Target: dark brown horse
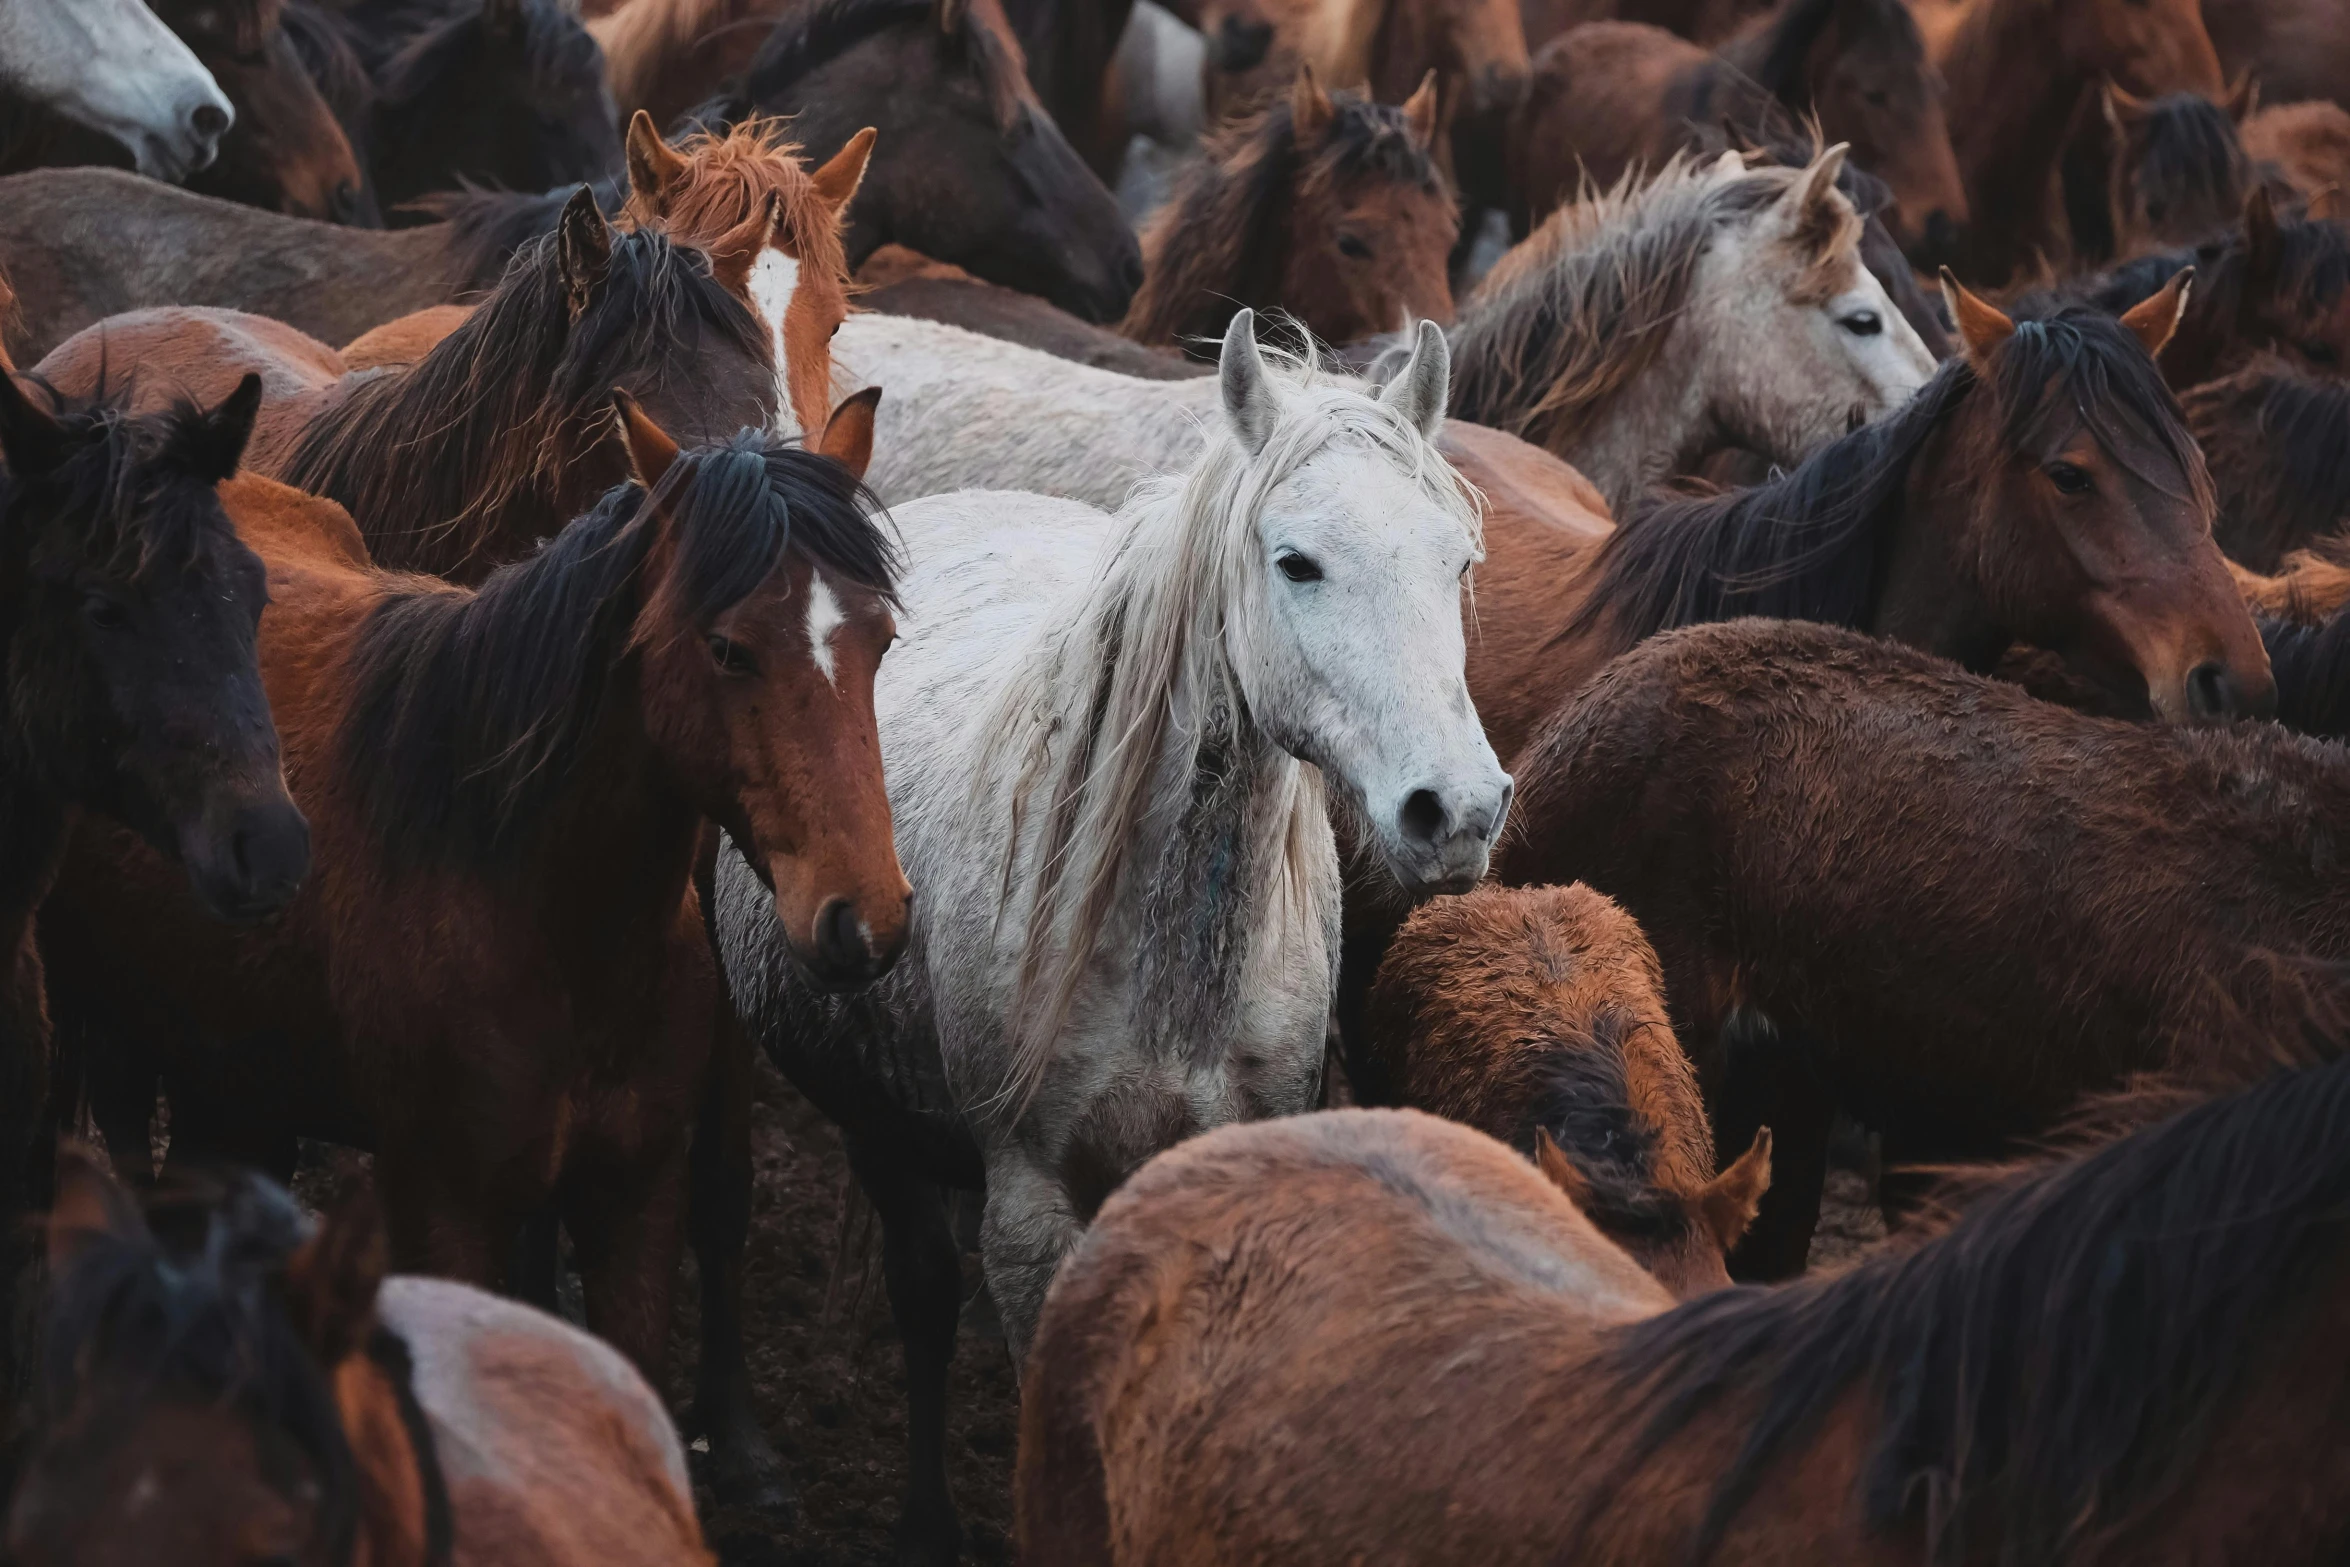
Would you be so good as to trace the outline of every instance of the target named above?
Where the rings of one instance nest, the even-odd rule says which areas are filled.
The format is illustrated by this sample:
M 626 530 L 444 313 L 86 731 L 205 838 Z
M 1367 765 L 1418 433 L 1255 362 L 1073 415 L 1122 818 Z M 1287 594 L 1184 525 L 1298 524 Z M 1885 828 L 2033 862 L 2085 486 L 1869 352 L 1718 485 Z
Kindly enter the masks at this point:
M 1056 1281 L 1024 1378 L 1017 1492 L 1019 1558 L 1033 1567 L 1204 1561 L 1320 1567 L 1375 1560 L 1660 1567 L 2123 1562 L 2169 1567 L 2225 1560 L 2326 1567 L 2350 1526 L 2350 1456 L 2338 1428 L 2350 1371 L 2344 1208 L 2350 1204 L 2350 1063 L 2289 1070 L 2209 1104 L 2148 1092 L 2115 1113 L 2170 1118 L 2080 1156 L 1998 1172 L 1945 1233 L 1822 1280 L 1721 1292 L 1677 1306 L 1519 1158 L 1476 1132 L 1407 1113 L 1347 1111 L 1224 1128 L 1158 1157 L 1109 1200 Z
M 1434 75 L 1399 109 L 1381 106 L 1354 92 L 1326 93 L 1306 67 L 1287 96 L 1216 133 L 1143 234 L 1144 280 L 1119 330 L 1142 343 L 1202 345 L 1209 358 L 1236 310 L 1285 311 L 1321 341 L 1343 345 L 1401 329 L 1421 318 L 1448 324 L 1454 315 L 1447 263 L 1459 230 L 1456 199 L 1435 158 L 1437 105 Z
M 259 384 L 247 381 L 216 409 L 184 405 L 132 419 L 106 403 L 52 411 L 0 371 L 0 767 L 0 1202 L 0 1400 L 14 1401 L 19 1293 L 27 1263 L 24 1217 L 38 1203 L 51 1161 L 39 1135 L 50 1062 L 49 1016 L 33 921 L 55 878 L 73 820 L 86 812 L 107 818 L 181 867 L 164 869 L 184 902 L 218 920 L 250 920 L 278 911 L 292 898 L 308 867 L 309 835 L 280 774 L 278 741 L 256 662 L 256 624 L 268 599 L 258 559 L 234 537 L 215 488 L 236 471 L 259 401 Z
M 2214 538 L 2231 559 L 2261 573 L 2275 572 L 2289 553 L 2341 535 L 2350 519 L 2350 383 L 2312 376 L 2272 356 L 2261 356 L 2233 374 L 2188 390 L 2181 398 L 2183 411 L 2208 463 L 2218 499 Z
M 1769 1181 L 1769 1133 L 1717 1176 L 1714 1145 L 1694 1070 L 1672 1032 L 1656 954 L 1634 921 L 1608 899 L 1582 886 L 1517 889 L 1489 886 L 1467 895 L 1435 898 L 1415 911 L 1387 950 L 1369 1000 L 1367 1033 L 1391 1103 L 1472 1125 L 1532 1158 L 1588 1217 L 1681 1299 L 1729 1284 L 1723 1257 L 1742 1236 Z
M 2222 63 L 2231 75 L 2248 75 L 2258 80 L 2268 100 L 2282 105 L 2306 100 L 2343 101 L 2350 91 L 2350 31 L 2339 8 L 2327 0 L 2202 0 L 2203 16 Z
M 1892 1163 L 1966 1155 L 2048 1127 L 2080 1097 L 2137 1071 L 2183 1065 L 2225 1073 L 2244 1044 L 2290 1035 L 2297 996 L 2246 955 L 2253 947 L 2333 961 L 2350 956 L 2350 907 L 2323 836 L 2350 798 L 2350 759 L 2269 725 L 2186 732 L 2081 716 L 1901 646 L 1830 628 L 1742 621 L 1659 638 L 1614 664 L 1519 755 L 1515 836 L 1497 861 L 1513 883 L 1587 879 L 1639 918 L 1662 958 L 1674 1022 L 1705 1077 L 1720 1139 L 1765 1122 L 1777 1133 L 1777 1176 L 1744 1260 L 1765 1274 L 1799 1270 L 1816 1208 L 1827 1117 L 1840 1104 L 1882 1131 Z M 1777 1025 L 1726 1046 L 1725 1024 L 1744 1008 Z
M 284 27 L 284 0 L 161 0 L 156 12 L 199 58 L 234 104 L 235 118 L 213 163 L 185 181 L 190 190 L 302 217 L 374 227 L 381 219 L 356 153 L 293 38 Z
M 997 0 L 818 0 L 776 25 L 746 74 L 698 112 L 706 123 L 732 122 L 753 115 L 786 117 L 812 158 L 829 157 L 864 126 L 879 129 L 876 155 L 847 217 L 848 260 L 852 270 L 883 243 L 900 243 L 997 283 L 1039 295 L 1091 322 L 1121 318 L 1142 276 L 1139 249 L 1110 192 L 1064 138 L 1028 81 L 1020 48 Z
M 2193 93 L 2172 93 L 2153 100 L 2139 99 L 2108 83 L 2100 100 L 2111 144 L 2105 184 L 2110 232 L 2103 254 L 2124 258 L 2197 243 L 2239 221 L 2255 175 L 2239 136 L 2237 127 L 2252 107 L 2252 84 L 2248 81 L 2222 106 Z M 2076 224 L 2074 250 L 2082 254 L 2080 226 Z
M 173 1157 L 234 1159 L 285 1172 L 299 1132 L 372 1147 L 398 1263 L 491 1286 L 505 1281 L 520 1221 L 554 1201 L 578 1249 L 591 1326 L 657 1378 L 668 1333 L 691 1135 L 701 1108 L 720 993 L 690 880 L 707 819 L 734 832 L 769 883 L 795 958 L 822 984 L 857 985 L 889 966 L 903 938 L 908 891 L 894 854 L 873 726 L 871 674 L 891 636 L 892 547 L 863 507 L 855 474 L 869 452 L 871 395 L 852 400 L 812 452 L 754 431 L 680 455 L 625 393 L 615 393 L 633 463 L 651 489 L 620 485 L 530 560 L 497 571 L 477 591 L 370 567 L 339 507 L 256 477 L 230 487 L 239 527 L 272 568 L 261 661 L 287 740 L 291 786 L 317 828 L 317 872 L 277 927 L 242 938 L 196 929 L 149 854 L 118 836 L 84 836 L 53 904 L 55 930 L 116 978 L 101 1003 L 150 1049 L 173 1107 Z

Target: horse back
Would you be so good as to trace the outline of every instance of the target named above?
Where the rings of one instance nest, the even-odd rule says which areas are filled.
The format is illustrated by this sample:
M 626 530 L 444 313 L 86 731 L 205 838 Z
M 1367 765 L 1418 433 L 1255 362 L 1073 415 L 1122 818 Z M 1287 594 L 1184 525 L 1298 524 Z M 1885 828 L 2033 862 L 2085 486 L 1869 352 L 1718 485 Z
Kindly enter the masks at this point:
M 262 378 L 263 404 L 245 455 L 247 466 L 267 470 L 277 449 L 291 447 L 316 399 L 344 377 L 346 368 L 335 349 L 280 321 L 235 310 L 175 306 L 131 311 L 106 318 L 74 334 L 40 361 L 34 370 L 66 397 L 87 398 L 127 384 L 131 412 L 149 412 L 186 397 L 204 406 L 217 406 L 249 372 Z

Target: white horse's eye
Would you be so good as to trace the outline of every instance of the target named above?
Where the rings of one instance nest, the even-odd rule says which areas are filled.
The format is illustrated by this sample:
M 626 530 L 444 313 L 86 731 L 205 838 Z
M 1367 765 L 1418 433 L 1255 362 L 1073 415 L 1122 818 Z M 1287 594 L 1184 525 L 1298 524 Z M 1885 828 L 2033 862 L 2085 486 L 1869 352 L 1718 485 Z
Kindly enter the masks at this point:
M 1287 551 L 1276 557 L 1276 566 L 1289 581 L 1300 583 L 1322 580 L 1323 572 L 1319 565 L 1309 557 L 1292 551 Z
M 1860 310 L 1839 319 L 1837 325 L 1856 336 L 1877 336 L 1883 329 L 1882 319 L 1874 310 Z

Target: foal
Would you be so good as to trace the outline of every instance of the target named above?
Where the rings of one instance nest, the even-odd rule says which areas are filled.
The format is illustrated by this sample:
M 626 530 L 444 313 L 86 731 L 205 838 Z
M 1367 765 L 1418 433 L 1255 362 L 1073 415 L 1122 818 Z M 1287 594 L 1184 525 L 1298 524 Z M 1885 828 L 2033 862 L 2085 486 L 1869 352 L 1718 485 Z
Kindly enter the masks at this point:
M 1369 998 L 1366 1034 L 1388 1101 L 1471 1125 L 1527 1153 L 1580 1209 L 1679 1298 L 1729 1285 L 1723 1257 L 1741 1238 L 1769 1181 L 1769 1132 L 1760 1129 L 1750 1150 L 1716 1176 L 1714 1146 L 1695 1075 L 1671 1028 L 1657 956 L 1635 922 L 1610 900 L 1581 886 L 1511 889 L 1489 886 L 1464 896 L 1433 899 L 1415 911 L 1387 949 Z

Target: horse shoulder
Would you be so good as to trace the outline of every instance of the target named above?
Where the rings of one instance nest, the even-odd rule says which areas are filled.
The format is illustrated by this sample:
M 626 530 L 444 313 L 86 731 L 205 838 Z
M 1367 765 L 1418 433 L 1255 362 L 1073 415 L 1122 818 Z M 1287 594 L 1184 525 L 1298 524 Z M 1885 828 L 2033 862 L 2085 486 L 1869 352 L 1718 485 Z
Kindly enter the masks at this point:
M 133 412 L 151 411 L 184 396 L 206 406 L 217 405 L 249 372 L 261 375 L 265 402 L 290 398 L 334 382 L 345 370 L 334 349 L 281 322 L 229 309 L 175 306 L 126 312 L 92 324 L 57 346 L 34 369 L 64 396 L 84 399 L 129 381 Z
M 619 1351 L 553 1317 L 460 1283 L 417 1277 L 395 1277 L 385 1283 L 378 1302 L 382 1322 L 406 1341 L 414 1367 L 414 1391 L 431 1425 L 449 1488 L 461 1567 L 518 1561 L 564 1564 L 606 1562 L 706 1564 L 684 1452 L 659 1398 Z
M 405 315 L 377 326 L 346 343 L 340 352 L 343 365 L 352 373 L 381 368 L 405 368 L 419 361 L 474 314 L 474 305 L 441 304 Z

